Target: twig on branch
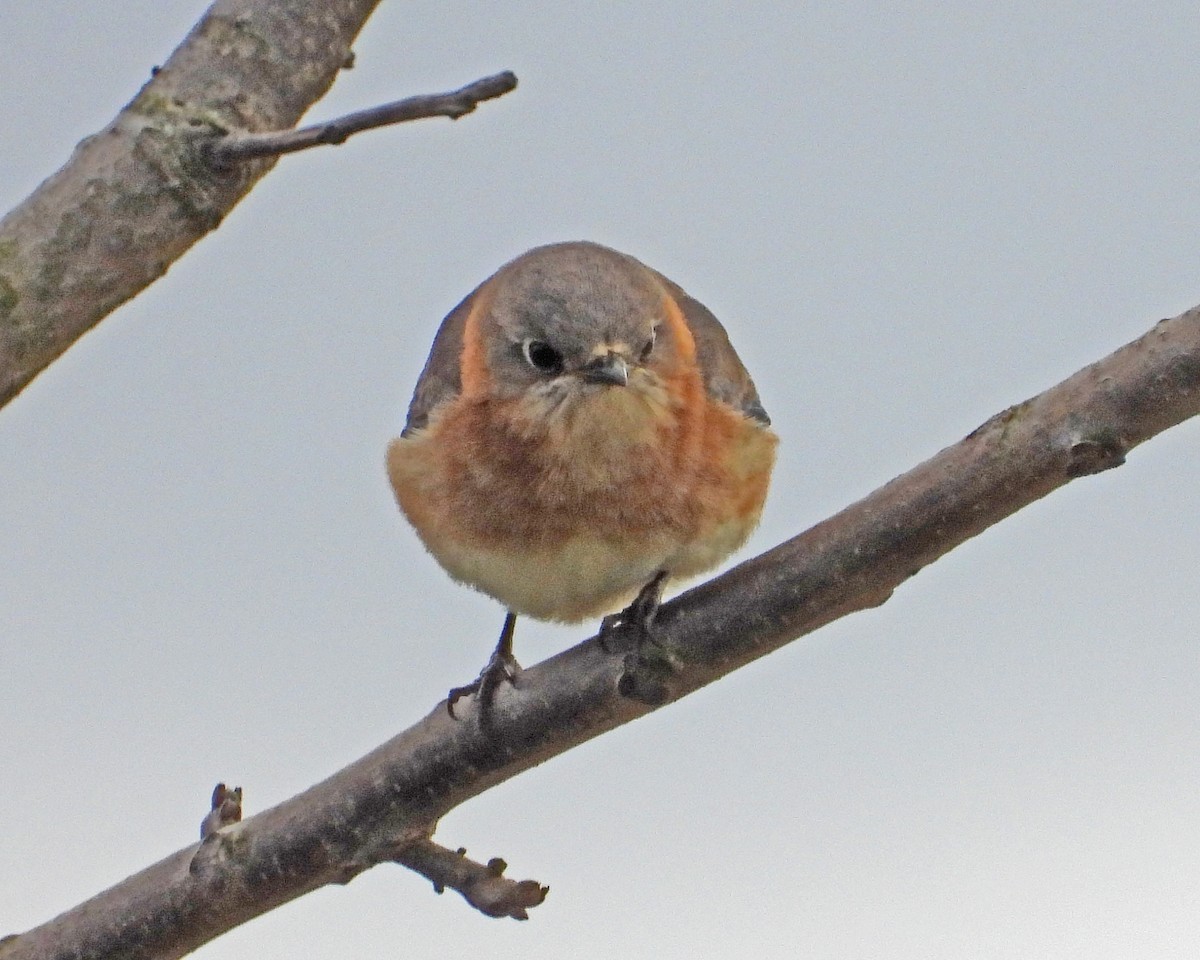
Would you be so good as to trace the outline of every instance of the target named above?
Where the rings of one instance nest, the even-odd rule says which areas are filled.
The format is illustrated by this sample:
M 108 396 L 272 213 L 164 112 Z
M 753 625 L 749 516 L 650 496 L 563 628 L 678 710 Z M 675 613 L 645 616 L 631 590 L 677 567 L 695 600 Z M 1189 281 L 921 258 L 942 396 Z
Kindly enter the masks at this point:
M 212 793 L 210 811 L 201 823 L 200 830 L 201 840 L 205 840 L 224 827 L 241 820 L 243 792 L 242 787 L 228 788 L 225 783 L 219 782 Z
M 506 779 L 652 710 L 617 693 L 625 658 L 607 653 L 595 637 L 523 672 L 520 687 L 503 687 L 494 704 L 488 734 L 472 708 L 454 721 L 441 702 L 420 722 L 333 776 L 287 802 L 219 832 L 215 853 L 194 863 L 194 844 L 5 945 L 4 960 L 76 956 L 178 957 L 243 922 L 327 883 L 344 883 L 379 861 L 400 860 L 445 886 L 467 886 L 483 903 L 503 903 L 512 892 L 492 880 L 424 843 L 443 814 Z M 1139 339 L 1039 395 L 998 414 L 963 439 L 830 519 L 662 606 L 656 621 L 656 639 L 676 666 L 664 681 L 668 703 L 850 612 L 882 604 L 896 587 L 955 546 L 1075 478 L 1117 466 L 1134 446 L 1200 412 L 1200 312 L 1199 308 L 1160 323 Z
M 511 74 L 497 74 L 450 94 L 413 98 L 320 126 L 317 134 L 290 130 L 352 60 L 351 44 L 379 0 L 215 0 L 196 27 L 135 97 L 103 131 L 82 141 L 66 164 L 0 220 L 0 402 L 4 406 L 88 329 L 157 279 L 200 238 L 216 227 L 267 171 L 278 153 L 322 142 L 338 142 L 357 130 L 424 116 L 462 116 L 483 101 L 511 90 L 517 82 Z
M 332 145 L 342 144 L 353 134 L 380 127 L 426 118 L 442 116 L 457 119 L 475 110 L 479 103 L 502 96 L 516 88 L 518 79 L 512 72 L 506 71 L 476 81 L 457 90 L 445 93 L 415 96 L 349 114 L 339 118 L 293 130 L 228 134 L 212 141 L 207 147 L 214 162 L 223 163 L 281 155 L 327 144 Z
M 488 916 L 496 918 L 509 917 L 520 920 L 528 920 L 527 910 L 543 903 L 550 889 L 534 880 L 513 881 L 502 876 L 508 865 L 501 858 L 494 858 L 484 864 L 468 859 L 464 848 L 453 851 L 428 839 L 416 841 L 400 848 L 394 856 L 395 862 L 429 878 L 439 895 L 447 888 L 455 890 L 473 907 Z

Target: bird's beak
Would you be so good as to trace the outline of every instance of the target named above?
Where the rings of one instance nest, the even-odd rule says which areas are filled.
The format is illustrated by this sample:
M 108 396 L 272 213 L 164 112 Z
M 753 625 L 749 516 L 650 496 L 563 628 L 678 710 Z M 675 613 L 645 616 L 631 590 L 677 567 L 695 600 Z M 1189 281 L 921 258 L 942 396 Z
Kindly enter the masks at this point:
M 611 352 L 603 356 L 594 358 L 585 364 L 580 371 L 583 378 L 588 382 L 622 386 L 626 386 L 628 382 L 628 367 L 625 359 L 616 353 Z

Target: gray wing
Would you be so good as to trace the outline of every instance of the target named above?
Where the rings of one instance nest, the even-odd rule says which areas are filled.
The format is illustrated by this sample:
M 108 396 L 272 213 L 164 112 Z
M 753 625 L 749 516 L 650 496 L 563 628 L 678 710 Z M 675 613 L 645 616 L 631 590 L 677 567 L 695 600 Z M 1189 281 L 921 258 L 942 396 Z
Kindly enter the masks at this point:
M 752 378 L 735 351 L 723 326 L 711 311 L 676 284 L 659 274 L 660 278 L 680 306 L 696 344 L 697 356 L 707 391 L 711 396 L 740 410 L 748 417 L 766 425 L 770 425 L 770 419 L 759 398 Z
M 475 289 L 444 318 L 435 337 L 425 366 L 417 382 L 408 410 L 407 421 L 401 436 L 406 438 L 411 432 L 425 428 L 433 409 L 459 395 L 461 389 L 461 360 L 465 323 L 479 288 Z

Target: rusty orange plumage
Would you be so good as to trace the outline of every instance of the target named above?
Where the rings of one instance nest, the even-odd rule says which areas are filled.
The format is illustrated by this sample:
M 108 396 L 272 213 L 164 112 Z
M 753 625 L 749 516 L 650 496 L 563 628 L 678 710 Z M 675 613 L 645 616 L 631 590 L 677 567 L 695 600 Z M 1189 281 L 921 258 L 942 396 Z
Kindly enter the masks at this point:
M 710 570 L 745 541 L 761 516 L 777 442 L 750 377 L 715 316 L 673 282 L 631 257 L 594 243 L 576 242 L 537 247 L 500 268 L 444 319 L 414 393 L 404 433 L 388 447 L 387 469 L 399 506 L 429 550 L 453 578 L 496 598 L 509 610 L 500 645 L 481 681 L 460 690 L 492 695 L 499 676 L 512 676 L 511 637 L 516 614 L 569 623 L 614 612 L 637 596 L 642 614 L 653 612 L 664 583 Z

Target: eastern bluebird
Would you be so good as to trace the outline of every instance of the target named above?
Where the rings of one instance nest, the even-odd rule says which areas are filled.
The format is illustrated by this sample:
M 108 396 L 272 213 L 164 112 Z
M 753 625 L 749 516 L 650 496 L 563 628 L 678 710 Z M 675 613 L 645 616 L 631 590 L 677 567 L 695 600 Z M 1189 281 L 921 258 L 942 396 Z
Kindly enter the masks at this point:
M 537 247 L 506 264 L 454 308 L 441 324 L 411 402 L 404 432 L 388 447 L 387 466 L 398 504 L 426 547 L 453 578 L 499 600 L 508 609 L 499 643 L 478 681 L 450 692 L 448 709 L 465 693 L 476 693 L 486 713 L 499 683 L 519 671 L 511 649 L 516 616 L 572 623 L 603 614 L 602 636 L 623 622 L 647 637 L 666 582 L 706 572 L 744 543 L 761 516 L 777 442 L 750 376 L 713 313 L 671 281 L 632 257 L 590 242 L 570 242 Z

